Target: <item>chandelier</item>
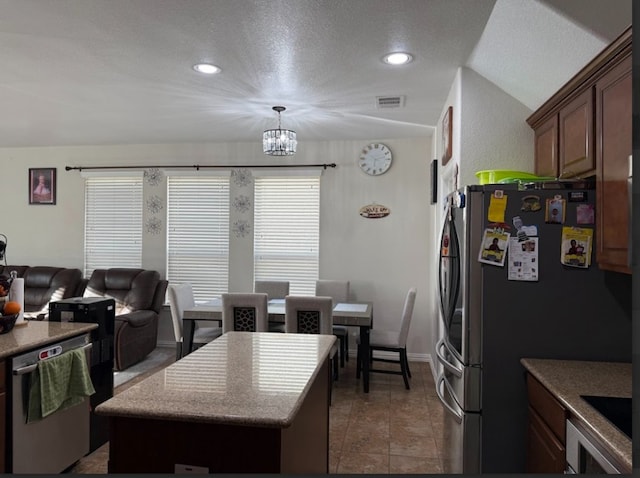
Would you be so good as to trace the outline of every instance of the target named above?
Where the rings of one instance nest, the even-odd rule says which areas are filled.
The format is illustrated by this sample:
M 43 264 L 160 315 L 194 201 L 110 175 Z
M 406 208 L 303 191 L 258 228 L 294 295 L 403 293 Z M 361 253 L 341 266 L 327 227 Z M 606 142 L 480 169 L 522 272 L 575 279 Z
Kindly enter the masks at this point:
M 287 109 L 283 106 L 273 106 L 272 109 L 278 113 L 278 128 L 265 130 L 263 134 L 263 152 L 268 155 L 279 156 L 292 155 L 296 153 L 297 144 L 296 133 L 295 131 L 285 129 L 281 129 L 280 118 L 281 112 Z

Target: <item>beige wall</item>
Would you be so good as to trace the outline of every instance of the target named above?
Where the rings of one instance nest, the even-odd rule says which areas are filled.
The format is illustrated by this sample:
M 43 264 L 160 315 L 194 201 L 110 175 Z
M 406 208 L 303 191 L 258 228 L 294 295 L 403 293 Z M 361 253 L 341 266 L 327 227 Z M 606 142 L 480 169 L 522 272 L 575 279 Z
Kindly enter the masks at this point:
M 379 177 L 370 177 L 360 171 L 356 161 L 362 147 L 371 141 L 366 140 L 352 141 L 300 142 L 297 155 L 292 158 L 273 158 L 263 156 L 260 143 L 184 144 L 0 149 L 0 166 L 2 173 L 2 189 L 6 199 L 0 231 L 8 236 L 7 259 L 10 264 L 48 265 L 83 268 L 84 181 L 79 171 L 65 171 L 65 166 L 141 165 L 146 167 L 203 164 L 224 164 L 235 165 L 305 163 L 337 163 L 339 167 L 322 172 L 321 201 L 320 274 L 322 278 L 350 279 L 354 299 L 374 302 L 375 327 L 397 328 L 406 291 L 413 285 L 419 290 L 408 346 L 409 353 L 414 360 L 428 360 L 430 352 L 433 313 L 431 273 L 435 266 L 433 254 L 433 215 L 436 208 L 429 203 L 429 165 L 433 155 L 431 137 L 409 139 L 370 139 L 385 142 L 395 155 L 393 165 L 387 173 Z M 56 206 L 28 205 L 28 169 L 34 167 L 57 167 L 57 202 Z M 236 289 L 252 284 L 252 257 L 246 241 L 240 245 L 231 232 L 230 289 Z M 145 233 L 143 240 L 143 266 L 165 272 L 165 230 L 159 235 Z M 389 207 L 392 213 L 384 219 L 363 219 L 358 213 L 360 207 L 374 202 Z M 163 313 L 159 341 L 168 343 L 173 339 L 169 315 Z M 164 181 L 156 187 L 145 182 L 144 198 L 154 194 L 166 199 L 166 187 Z
M 436 158 L 442 158 L 442 145 L 441 136 L 442 118 L 448 106 L 453 106 L 453 131 L 452 158 L 445 166 L 440 168 L 438 176 L 440 196 L 438 206 L 433 215 L 435 236 L 430 236 L 430 240 L 435 246 L 432 252 L 437 262 L 439 251 L 439 235 L 446 211 L 444 197 L 454 190 L 468 184 L 479 184 L 474 172 L 489 169 L 505 169 L 534 172 L 534 133 L 525 121 L 532 111 L 482 76 L 468 68 L 462 67 L 458 71 L 450 90 L 435 135 Z M 433 341 L 429 348 L 429 353 L 435 358 L 435 347 L 442 334 L 441 320 L 431 321 L 429 336 Z M 436 309 L 430 312 L 439 318 L 441 314 L 437 296 L 437 273 L 433 272 L 428 278 L 434 295 L 429 301 Z M 434 373 L 440 372 L 440 368 L 435 360 L 432 363 Z

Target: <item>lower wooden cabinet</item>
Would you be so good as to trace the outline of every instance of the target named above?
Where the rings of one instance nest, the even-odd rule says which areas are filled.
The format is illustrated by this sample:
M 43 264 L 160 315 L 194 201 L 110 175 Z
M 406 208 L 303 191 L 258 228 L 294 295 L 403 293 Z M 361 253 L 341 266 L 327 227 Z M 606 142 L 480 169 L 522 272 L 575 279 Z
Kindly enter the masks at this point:
M 566 449 L 566 420 L 568 416 L 568 412 L 539 381 L 527 373 L 527 388 L 529 404 L 528 413 L 528 433 L 526 463 L 526 472 L 531 473 L 555 473 L 562 474 L 566 467 L 565 459 Z
M 565 469 L 565 456 L 566 450 L 564 446 L 553 433 L 536 411 L 529 407 L 528 420 L 528 434 L 526 471 L 529 473 L 563 473 Z
M 0 473 L 6 473 L 6 459 L 7 437 L 7 423 L 6 392 L 6 362 L 0 362 Z

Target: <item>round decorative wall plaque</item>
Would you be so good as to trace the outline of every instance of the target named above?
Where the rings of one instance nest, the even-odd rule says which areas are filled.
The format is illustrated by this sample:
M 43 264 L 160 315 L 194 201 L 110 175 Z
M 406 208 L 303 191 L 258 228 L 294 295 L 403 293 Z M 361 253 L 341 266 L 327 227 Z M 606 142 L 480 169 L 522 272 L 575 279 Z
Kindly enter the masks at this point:
M 382 218 L 386 217 L 390 214 L 390 210 L 388 207 L 374 203 L 364 206 L 360 208 L 359 213 L 362 217 L 371 219 Z

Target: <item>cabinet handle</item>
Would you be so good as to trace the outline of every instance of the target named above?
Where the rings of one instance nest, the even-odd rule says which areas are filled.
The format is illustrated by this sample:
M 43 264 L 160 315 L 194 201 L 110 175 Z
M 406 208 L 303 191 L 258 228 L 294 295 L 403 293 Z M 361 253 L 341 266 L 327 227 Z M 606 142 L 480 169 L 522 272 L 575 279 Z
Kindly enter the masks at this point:
M 630 269 L 634 264 L 632 250 L 633 245 L 632 220 L 633 219 L 632 212 L 633 198 L 632 175 L 632 155 L 629 155 L 628 160 L 629 173 L 627 182 L 628 196 L 628 241 L 627 264 Z

